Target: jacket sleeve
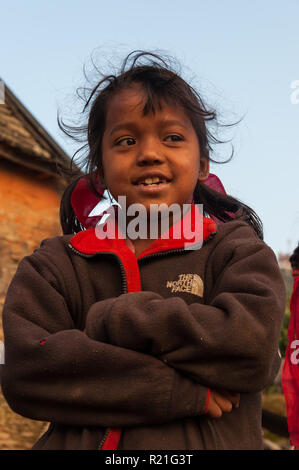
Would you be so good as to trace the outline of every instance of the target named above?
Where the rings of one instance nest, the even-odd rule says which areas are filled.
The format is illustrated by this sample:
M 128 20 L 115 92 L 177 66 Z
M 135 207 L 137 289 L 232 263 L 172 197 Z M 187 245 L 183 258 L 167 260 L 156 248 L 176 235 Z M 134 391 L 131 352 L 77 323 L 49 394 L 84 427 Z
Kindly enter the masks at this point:
M 3 312 L 3 321 L 5 352 L 5 363 L 2 367 L 1 384 L 4 396 L 10 406 L 15 412 L 33 419 L 48 421 L 69 425 L 88 426 L 124 426 L 164 423 L 183 417 L 188 417 L 203 414 L 207 396 L 206 388 L 183 376 L 157 358 L 142 353 L 97 341 L 88 337 L 86 333 L 75 328 L 72 316 L 56 279 L 64 274 L 55 272 L 55 252 L 50 260 L 45 254 L 47 244 L 21 261 L 8 289 Z
M 260 391 L 273 381 L 280 362 L 278 347 L 281 325 L 285 307 L 285 286 L 274 254 L 268 246 L 257 238 L 250 227 L 243 223 L 220 241 L 210 256 L 209 268 L 214 278 L 214 286 L 205 304 L 193 303 L 189 305 L 180 297 L 164 298 L 153 292 L 142 292 L 125 294 L 114 300 L 104 314 L 100 303 L 91 306 L 89 320 L 93 325 L 93 333 L 96 337 L 115 345 L 153 355 L 207 387 L 223 389 L 238 392 L 255 392 Z

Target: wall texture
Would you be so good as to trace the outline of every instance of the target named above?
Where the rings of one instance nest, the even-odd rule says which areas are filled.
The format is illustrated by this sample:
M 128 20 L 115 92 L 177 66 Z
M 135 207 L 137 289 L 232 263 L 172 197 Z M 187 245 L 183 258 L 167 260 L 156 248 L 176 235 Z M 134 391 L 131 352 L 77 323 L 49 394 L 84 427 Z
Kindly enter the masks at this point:
M 59 220 L 59 209 L 60 199 L 65 183 L 58 179 L 18 165 L 0 157 L 0 312 L 2 310 L 8 286 L 17 268 L 19 262 L 23 257 L 32 253 L 34 249 L 39 247 L 42 240 L 46 238 L 61 235 Z M 0 450 L 13 449 L 30 449 L 47 424 L 30 420 L 14 413 L 9 407 L 0 392 Z M 0 340 L 3 340 L 2 324 L 0 319 Z

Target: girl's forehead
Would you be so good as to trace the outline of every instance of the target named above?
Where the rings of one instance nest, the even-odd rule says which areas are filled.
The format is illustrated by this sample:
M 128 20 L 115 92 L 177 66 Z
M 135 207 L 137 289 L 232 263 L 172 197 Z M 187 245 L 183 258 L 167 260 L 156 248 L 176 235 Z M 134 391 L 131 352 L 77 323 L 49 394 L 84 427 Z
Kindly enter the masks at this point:
M 155 112 L 150 111 L 144 115 L 144 109 L 148 99 L 147 94 L 141 85 L 137 84 L 133 84 L 117 92 L 113 95 L 109 101 L 107 109 L 106 124 L 108 126 L 115 123 L 115 121 L 120 121 L 129 117 L 130 119 L 134 118 L 146 118 L 146 117 L 159 119 L 167 116 L 172 119 L 184 120 L 186 124 L 189 119 L 183 107 L 174 102 L 170 104 L 161 98 L 160 100 L 156 100 Z

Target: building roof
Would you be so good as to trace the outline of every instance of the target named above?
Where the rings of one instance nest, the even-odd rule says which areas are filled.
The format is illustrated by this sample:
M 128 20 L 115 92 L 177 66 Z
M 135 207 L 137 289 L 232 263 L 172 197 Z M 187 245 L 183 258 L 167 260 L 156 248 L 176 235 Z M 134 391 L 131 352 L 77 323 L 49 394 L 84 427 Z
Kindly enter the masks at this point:
M 59 173 L 57 165 L 65 168 L 69 168 L 70 162 L 70 158 L 25 107 L 9 88 L 5 85 L 5 97 L 4 104 L 0 104 L 0 158 L 3 157 L 22 165 L 49 174 L 56 175 Z M 74 171 L 79 169 L 73 164 Z

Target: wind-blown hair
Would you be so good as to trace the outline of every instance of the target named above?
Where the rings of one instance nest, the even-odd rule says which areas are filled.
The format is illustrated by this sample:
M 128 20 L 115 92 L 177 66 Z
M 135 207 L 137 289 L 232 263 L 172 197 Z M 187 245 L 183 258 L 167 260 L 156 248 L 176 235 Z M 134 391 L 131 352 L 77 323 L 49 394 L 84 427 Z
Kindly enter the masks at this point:
M 298 245 L 292 254 L 289 259 L 293 270 L 299 270 L 299 242 Z
M 233 150 L 229 159 L 224 162 L 219 162 L 212 159 L 213 145 L 224 143 L 220 140 L 208 129 L 207 124 L 218 125 L 216 111 L 207 108 L 198 92 L 192 87 L 176 72 L 172 68 L 170 61 L 166 58 L 150 52 L 136 51 L 129 54 L 125 59 L 119 73 L 103 76 L 90 92 L 83 109 L 83 114 L 87 114 L 87 122 L 81 126 L 71 126 L 66 124 L 57 116 L 59 128 L 69 137 L 78 142 L 86 142 L 73 155 L 70 170 L 64 173 L 72 174 L 72 165 L 74 157 L 80 152 L 87 150 L 85 157 L 81 160 L 81 164 L 85 169 L 91 191 L 100 196 L 96 188 L 95 175 L 103 175 L 102 160 L 102 140 L 105 128 L 107 112 L 111 98 L 117 93 L 135 83 L 141 84 L 146 96 L 143 111 L 144 115 L 162 108 L 163 103 L 182 106 L 188 116 L 197 135 L 202 159 L 206 158 L 215 163 L 225 163 L 233 157 Z M 231 220 L 236 217 L 241 217 L 251 225 L 259 237 L 263 240 L 263 230 L 261 221 L 255 212 L 249 207 L 237 199 L 227 195 L 218 193 L 203 183 L 197 183 L 194 192 L 194 203 L 202 204 L 205 212 L 223 222 Z M 62 197 L 60 216 L 63 233 L 77 233 L 80 228 L 70 203 L 71 190 L 75 186 L 74 181 Z M 230 124 L 223 127 L 231 127 Z

